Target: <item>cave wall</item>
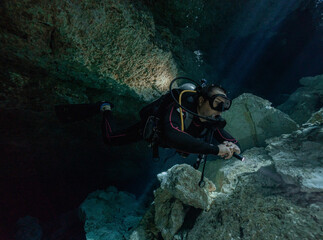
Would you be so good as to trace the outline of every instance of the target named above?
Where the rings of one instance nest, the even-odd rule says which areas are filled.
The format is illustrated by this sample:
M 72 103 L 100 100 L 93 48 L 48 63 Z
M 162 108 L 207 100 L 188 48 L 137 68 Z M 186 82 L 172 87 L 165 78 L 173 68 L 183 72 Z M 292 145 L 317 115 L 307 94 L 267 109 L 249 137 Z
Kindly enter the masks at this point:
M 62 213 L 78 206 L 88 193 L 98 188 L 113 185 L 133 188 L 141 174 L 139 181 L 144 182 L 147 170 L 146 161 L 150 160 L 150 151 L 144 143 L 125 147 L 106 148 L 102 143 L 100 129 L 101 117 L 97 116 L 80 122 L 63 125 L 56 118 L 54 108 L 55 104 L 96 102 L 102 100 L 110 100 L 116 105 L 115 112 L 116 118 L 121 128 L 138 120 L 137 112 L 147 100 L 155 98 L 168 87 L 168 82 L 181 71 L 174 59 L 171 51 L 160 47 L 156 42 L 155 25 L 150 12 L 142 4 L 135 5 L 130 1 L 35 1 L 0 1 L 0 117 L 1 183 L 0 187 L 1 201 L 1 237 L 13 233 L 15 224 L 19 217 L 30 215 L 40 218 L 40 222 L 49 221 Z

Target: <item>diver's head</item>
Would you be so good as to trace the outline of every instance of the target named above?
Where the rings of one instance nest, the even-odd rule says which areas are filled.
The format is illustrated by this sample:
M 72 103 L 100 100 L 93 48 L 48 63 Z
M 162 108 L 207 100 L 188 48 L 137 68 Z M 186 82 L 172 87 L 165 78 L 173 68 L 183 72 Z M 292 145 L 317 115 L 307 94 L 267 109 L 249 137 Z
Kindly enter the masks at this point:
M 226 90 L 219 86 L 215 85 L 211 85 L 202 89 L 199 97 L 198 100 L 197 110 L 198 114 L 206 117 L 213 118 L 220 116 L 221 113 L 229 109 L 231 105 L 231 100 L 227 97 L 226 92 Z M 202 122 L 203 121 L 207 121 L 207 120 L 200 118 Z

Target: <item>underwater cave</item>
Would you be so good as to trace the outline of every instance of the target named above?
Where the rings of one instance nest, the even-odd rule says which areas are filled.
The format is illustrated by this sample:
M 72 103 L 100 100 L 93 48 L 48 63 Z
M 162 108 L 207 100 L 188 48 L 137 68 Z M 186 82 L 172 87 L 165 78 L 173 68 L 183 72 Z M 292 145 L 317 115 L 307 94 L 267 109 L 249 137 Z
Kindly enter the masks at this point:
M 317 239 L 322 239 L 323 209 L 323 160 L 321 153 L 323 146 L 323 0 L 299 0 L 281 1 L 263 0 L 231 1 L 209 0 L 109 0 L 95 1 L 25 0 L 17 1 L 1 0 L 0 5 L 0 226 L 0 239 L 32 240 L 179 239 L 265 239 Z M 165 108 L 154 125 L 164 139 L 159 144 L 159 158 L 153 155 L 155 142 L 141 141 L 151 121 L 143 120 L 141 109 L 165 95 L 168 102 L 160 104 Z M 183 95 L 169 96 L 170 83 L 177 77 L 183 77 L 174 85 L 178 90 L 184 82 L 195 85 L 189 98 L 183 99 L 183 106 L 175 102 Z M 132 126 L 126 144 L 110 143 L 114 138 L 123 136 L 123 131 L 115 133 L 110 128 L 122 129 Z M 227 90 L 201 90 L 204 81 L 208 84 L 216 84 Z M 230 155 L 237 151 L 236 142 L 244 161 Z M 205 177 L 205 186 L 197 186 L 202 171 Z M 211 126 L 212 134 L 203 132 L 200 125 Z M 103 105 L 112 107 L 112 115 L 105 114 Z M 210 119 L 220 119 L 215 127 L 207 124 Z M 202 157 L 202 162 L 195 170 L 192 166 Z M 229 151 L 230 159 L 224 159 L 223 151 Z M 171 114 L 177 114 L 178 126 Z M 223 147 L 223 140 L 230 142 Z

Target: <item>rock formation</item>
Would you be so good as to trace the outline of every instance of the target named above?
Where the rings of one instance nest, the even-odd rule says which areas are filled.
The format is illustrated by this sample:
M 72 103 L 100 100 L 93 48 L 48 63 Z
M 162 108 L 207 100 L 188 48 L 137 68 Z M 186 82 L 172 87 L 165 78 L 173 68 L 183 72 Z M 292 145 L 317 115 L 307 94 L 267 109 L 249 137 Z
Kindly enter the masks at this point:
M 318 124 L 323 122 L 323 106 L 320 110 L 312 114 L 311 118 L 307 121 L 307 123 L 314 124 Z
M 163 173 L 158 176 L 161 181 L 161 188 L 156 191 L 154 205 L 145 216 L 140 225 L 131 235 L 131 240 L 149 239 L 166 239 L 191 240 L 200 239 L 204 240 L 215 239 L 286 239 L 290 238 L 299 239 L 321 239 L 323 235 L 321 228 L 323 221 L 323 210 L 322 175 L 323 159 L 319 152 L 323 147 L 323 124 L 318 122 L 314 124 L 304 125 L 299 129 L 291 133 L 268 139 L 266 148 L 253 148 L 244 152 L 245 161 L 226 160 L 209 161 L 206 170 L 206 176 L 214 181 L 218 189 L 213 193 L 215 197 L 209 211 L 203 211 L 192 213 L 186 207 L 193 204 L 201 195 L 175 193 L 180 189 L 182 193 L 186 192 L 182 186 L 175 184 L 185 179 L 194 187 L 194 183 L 188 178 L 177 177 L 176 176 L 165 178 Z M 190 200 L 184 208 L 180 204 L 182 196 L 191 196 L 196 200 Z M 182 217 L 185 209 L 187 218 Z M 176 197 L 170 202 L 171 196 Z M 162 238 L 158 234 L 158 229 L 161 233 Z M 194 174 L 189 175 L 194 179 Z M 190 189 L 188 184 L 185 189 Z M 161 189 L 167 187 L 167 191 Z M 218 168 L 214 165 L 220 165 Z
M 300 124 L 304 123 L 309 120 L 313 112 L 317 111 L 323 107 L 323 75 L 319 75 L 314 77 L 307 77 L 303 78 L 299 81 L 302 86 L 295 91 L 289 98 L 286 102 L 277 107 L 279 109 L 288 114 L 295 121 Z
M 162 49 L 155 44 L 155 24 L 150 12 L 125 1 L 103 1 L 99 3 L 91 1 L 74 2 L 54 1 L 39 3 L 27 0 L 17 3 L 4 0 L 1 19 L 2 34 L 0 40 L 7 47 L 1 49 L 2 60 L 8 61 L 5 65 L 21 63 L 25 64 L 14 70 L 9 71 L 8 82 L 14 83 L 13 75 L 18 74 L 30 82 L 34 79 L 28 79 L 28 67 L 36 68 L 45 75 L 51 75 L 60 81 L 68 81 L 84 88 L 97 89 L 118 89 L 120 96 L 131 93 L 124 83 L 146 99 L 150 99 L 166 89 L 170 80 L 178 74 L 178 69 L 170 51 Z M 60 95 L 70 102 L 83 100 L 76 99 L 66 86 L 60 90 Z
M 268 100 L 266 100 L 252 94 L 244 93 L 233 100 L 232 106 L 228 112 L 224 112 L 223 115 L 227 122 L 226 128 L 239 142 L 243 150 L 253 147 L 265 146 L 265 140 L 271 137 L 278 136 L 284 133 L 289 133 L 297 129 L 297 124 L 286 114 L 277 109 L 273 108 Z
M 268 145 L 266 149 L 273 160 L 278 173 L 282 176 L 283 181 L 287 184 L 290 184 L 299 187 L 301 192 L 323 192 L 323 158 L 321 152 L 323 148 L 323 127 L 315 126 L 308 126 L 292 133 L 293 134 L 285 134 L 280 137 L 267 140 Z
M 143 209 L 142 207 L 133 195 L 125 192 L 118 192 L 116 188 L 110 187 L 104 191 L 99 190 L 90 194 L 80 207 L 80 216 L 83 221 L 87 240 L 116 240 L 129 239 L 129 235 L 139 222 L 143 213 Z
M 205 183 L 205 187 L 199 187 L 199 182 L 201 178 L 201 173 L 190 166 L 185 164 L 175 165 L 166 172 L 158 174 L 158 178 L 162 185 L 154 192 L 155 198 L 153 205 L 149 211 L 150 215 L 148 216 L 155 226 L 147 228 L 147 226 L 141 224 L 141 226 L 132 233 L 131 238 L 132 240 L 149 238 L 153 229 L 155 233 L 159 231 L 163 239 L 171 240 L 177 231 L 182 227 L 187 213 L 191 207 L 198 209 L 209 210 L 217 195 L 215 185 L 206 178 L 204 179 Z
M 183 223 L 187 210 L 185 206 L 192 206 L 200 209 L 209 210 L 216 196 L 214 184 L 207 179 L 205 179 L 206 184 L 203 188 L 199 187 L 199 182 L 201 177 L 200 173 L 190 166 L 184 164 L 180 165 L 175 165 L 166 172 L 159 174 L 158 178 L 162 185 L 155 192 L 155 202 L 154 200 L 155 214 L 154 221 L 164 239 L 171 240 L 176 232 L 179 230 Z

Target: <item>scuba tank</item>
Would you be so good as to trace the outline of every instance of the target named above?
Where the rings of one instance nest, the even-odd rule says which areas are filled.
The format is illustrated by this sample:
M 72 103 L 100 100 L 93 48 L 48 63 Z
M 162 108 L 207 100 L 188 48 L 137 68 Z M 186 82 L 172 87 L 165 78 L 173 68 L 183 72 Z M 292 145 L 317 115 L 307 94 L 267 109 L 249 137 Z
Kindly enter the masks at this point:
M 170 104 L 174 102 L 173 96 L 178 97 L 182 91 L 187 90 L 193 90 L 197 87 L 191 83 L 186 83 L 176 88 L 171 90 L 172 94 L 170 91 L 160 97 L 156 100 L 142 108 L 139 113 L 141 119 L 145 124 L 143 132 L 143 139 L 151 143 L 158 141 L 158 134 L 160 134 L 160 120 L 164 115 L 166 109 Z

